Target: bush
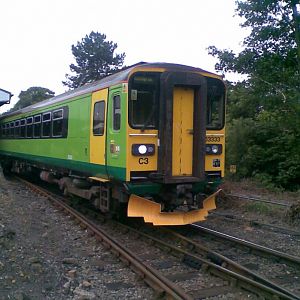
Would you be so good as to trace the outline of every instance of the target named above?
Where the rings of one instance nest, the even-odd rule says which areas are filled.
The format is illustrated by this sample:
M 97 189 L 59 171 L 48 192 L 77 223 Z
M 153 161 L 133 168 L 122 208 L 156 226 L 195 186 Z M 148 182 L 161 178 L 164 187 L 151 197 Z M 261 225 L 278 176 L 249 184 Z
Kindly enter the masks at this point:
M 235 176 L 239 178 L 248 177 L 254 177 L 264 183 L 267 187 L 292 190 L 298 190 L 300 187 L 300 127 L 297 126 L 297 119 L 294 118 L 294 112 L 288 111 L 277 111 L 275 112 L 261 111 L 255 119 L 247 118 L 232 119 L 227 128 L 227 142 L 226 146 L 227 152 L 226 156 L 227 168 L 232 164 L 237 165 L 237 172 Z

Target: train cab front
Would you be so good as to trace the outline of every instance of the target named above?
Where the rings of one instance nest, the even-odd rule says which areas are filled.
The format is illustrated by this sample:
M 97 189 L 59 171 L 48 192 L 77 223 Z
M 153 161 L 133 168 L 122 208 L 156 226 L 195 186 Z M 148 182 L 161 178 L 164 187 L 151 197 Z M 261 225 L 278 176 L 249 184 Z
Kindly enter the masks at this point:
M 182 225 L 204 220 L 207 216 L 209 211 L 215 209 L 215 198 L 219 191 L 215 191 L 207 197 L 202 196 L 211 182 L 211 178 L 207 180 L 210 170 L 210 161 L 207 161 L 207 151 L 206 138 L 208 113 L 214 118 L 211 112 L 207 111 L 209 101 L 216 101 L 211 98 L 209 90 L 213 89 L 220 103 L 220 94 L 224 94 L 224 86 L 221 80 L 217 78 L 208 78 L 199 72 L 179 68 L 171 69 L 151 70 L 134 72 L 129 78 L 128 87 L 128 122 L 127 155 L 127 178 L 126 187 L 130 196 L 128 206 L 128 217 L 143 217 L 145 221 L 157 225 Z M 214 153 L 213 159 L 218 160 L 220 164 L 212 170 L 221 177 L 224 164 L 224 145 L 221 145 L 222 152 Z M 219 104 L 217 114 L 221 116 L 221 106 Z M 217 106 L 215 102 L 209 109 Z

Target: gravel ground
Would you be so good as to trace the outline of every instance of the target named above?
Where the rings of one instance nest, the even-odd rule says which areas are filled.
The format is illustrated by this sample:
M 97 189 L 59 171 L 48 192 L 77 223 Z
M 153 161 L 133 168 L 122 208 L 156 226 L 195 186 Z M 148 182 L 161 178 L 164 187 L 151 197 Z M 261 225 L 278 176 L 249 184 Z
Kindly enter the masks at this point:
M 154 299 L 153 291 L 142 282 L 138 280 L 135 274 L 121 263 L 107 250 L 77 226 L 66 216 L 56 210 L 47 200 L 37 196 L 32 196 L 31 192 L 18 183 L 8 182 L 0 176 L 0 299 L 14 299 L 18 300 L 43 299 Z
M 0 299 L 14 299 L 18 300 L 43 299 L 155 299 L 155 293 L 142 282 L 138 280 L 134 273 L 117 260 L 112 254 L 77 226 L 66 216 L 59 212 L 45 198 L 34 196 L 21 184 L 6 180 L 0 175 Z M 210 217 L 204 224 L 212 228 L 226 232 L 291 254 L 300 256 L 300 244 L 299 237 L 259 228 L 251 228 L 247 223 L 230 221 L 216 217 Z M 256 211 L 249 208 L 248 204 L 228 201 L 219 203 L 218 211 L 223 213 L 230 214 L 287 227 L 300 233 L 300 226 L 292 226 L 286 217 L 286 211 L 275 209 Z M 293 196 L 290 201 L 298 200 Z M 235 299 L 234 295 L 229 299 Z
M 242 220 L 223 218 L 219 215 L 212 215 L 205 221 L 200 224 L 215 230 L 223 232 L 282 252 L 288 254 L 295 256 L 300 257 L 300 227 L 299 216 L 291 222 L 288 208 L 255 202 L 249 201 L 225 198 L 220 200 L 217 206 L 217 213 L 220 214 L 234 216 Z M 245 264 L 245 259 L 241 261 L 244 265 L 274 281 L 289 289 L 300 296 L 300 289 L 299 285 L 300 279 L 300 272 L 298 266 L 289 268 L 289 267 L 271 262 L 267 260 L 263 263 L 260 259 L 259 263 L 254 256 L 249 255 Z M 269 199 L 285 201 L 291 205 L 299 202 L 298 194 L 282 193 L 279 195 L 269 195 Z M 254 220 L 261 223 L 275 226 L 273 231 L 272 227 L 262 227 L 252 226 L 247 220 Z M 250 195 L 245 191 L 248 189 L 240 189 L 235 186 L 235 192 L 245 195 Z M 261 196 L 261 198 L 266 198 L 266 193 L 260 193 L 257 190 L 255 195 L 252 190 L 251 196 Z M 232 249 L 232 254 L 230 258 L 235 260 L 238 255 L 236 253 L 237 249 Z M 282 267 L 282 276 L 278 278 L 278 272 Z
M 296 256 L 300 256 L 300 224 L 297 220 L 291 223 L 289 216 L 289 209 L 284 207 L 274 206 L 275 205 L 249 201 L 225 198 L 218 202 L 216 211 L 218 214 L 229 215 L 242 219 L 241 220 L 233 219 L 232 220 L 213 214 L 204 222 L 201 224 L 216 230 L 230 234 L 253 242 L 259 244 Z M 247 220 L 256 221 L 263 224 L 267 224 L 275 226 L 273 231 L 271 227 L 262 227 L 256 226 L 252 227 Z M 294 196 L 287 199 L 290 203 L 297 203 L 298 199 Z M 292 232 L 299 233 L 298 235 L 289 234 Z M 276 230 L 276 226 L 278 229 L 283 228 L 283 230 Z M 273 195 L 273 199 L 277 199 Z M 286 233 L 284 229 L 287 229 Z

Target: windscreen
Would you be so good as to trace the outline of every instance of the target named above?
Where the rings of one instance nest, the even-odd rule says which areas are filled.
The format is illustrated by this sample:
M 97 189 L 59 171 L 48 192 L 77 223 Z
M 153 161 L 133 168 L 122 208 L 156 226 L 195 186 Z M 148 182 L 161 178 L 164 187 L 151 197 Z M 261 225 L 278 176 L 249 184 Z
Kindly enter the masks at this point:
M 129 122 L 132 128 L 147 129 L 157 129 L 158 119 L 158 115 L 159 83 L 159 73 L 146 72 L 144 73 L 140 72 L 136 73 L 131 77 L 129 85 Z
M 223 82 L 217 79 L 211 78 L 207 78 L 207 117 L 206 124 L 207 122 L 206 129 L 213 129 L 217 130 L 222 129 L 224 125 L 225 107 L 225 88 Z

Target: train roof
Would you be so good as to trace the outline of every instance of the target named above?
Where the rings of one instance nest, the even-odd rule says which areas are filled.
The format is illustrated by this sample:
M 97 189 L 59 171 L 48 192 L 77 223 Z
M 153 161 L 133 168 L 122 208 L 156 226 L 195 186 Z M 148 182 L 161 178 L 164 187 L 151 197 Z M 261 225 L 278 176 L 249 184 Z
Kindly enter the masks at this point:
M 54 104 L 73 98 L 86 94 L 88 94 L 101 89 L 127 81 L 130 74 L 136 69 L 140 70 L 141 69 L 163 69 L 167 71 L 185 71 L 192 72 L 201 73 L 205 75 L 216 77 L 221 79 L 221 77 L 215 74 L 202 69 L 184 65 L 167 63 L 151 63 L 141 62 L 134 65 L 127 67 L 116 73 L 108 76 L 100 80 L 90 83 L 84 85 L 80 87 L 75 89 L 34 104 L 13 112 L 4 113 L 0 118 L 8 117 L 19 114 L 25 113 Z

